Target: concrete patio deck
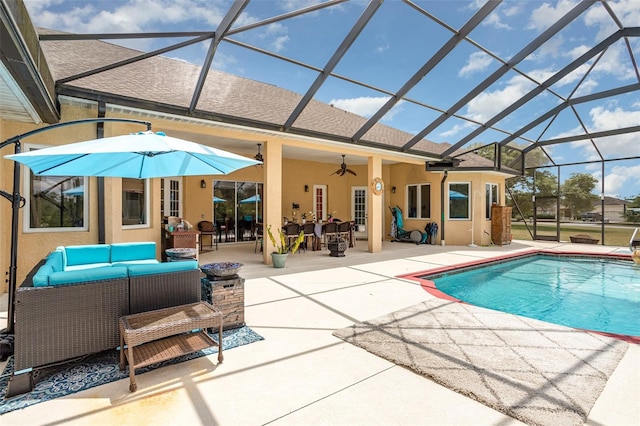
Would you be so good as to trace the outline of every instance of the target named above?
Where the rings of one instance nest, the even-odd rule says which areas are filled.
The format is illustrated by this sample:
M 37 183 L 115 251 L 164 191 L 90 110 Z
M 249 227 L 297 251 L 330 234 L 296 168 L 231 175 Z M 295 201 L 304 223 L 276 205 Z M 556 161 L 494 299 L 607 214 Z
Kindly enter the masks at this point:
M 201 254 L 200 263 L 235 261 L 245 264 L 240 274 L 245 278 L 245 316 L 247 325 L 264 337 L 263 341 L 236 348 L 226 353 L 224 363 L 217 366 L 215 356 L 204 357 L 138 375 L 138 392 L 130 393 L 126 379 L 0 416 L 0 423 L 10 425 L 58 424 L 251 425 L 344 425 L 367 424 L 394 425 L 514 425 L 520 422 L 396 365 L 334 337 L 332 332 L 357 322 L 374 318 L 432 297 L 414 282 L 396 277 L 403 274 L 539 248 L 562 251 L 607 253 L 628 250 L 621 248 L 562 243 L 518 242 L 502 247 L 431 246 L 384 242 L 383 253 L 366 254 L 366 242 L 358 241 L 356 247 L 348 250 L 344 258 L 331 258 L 326 251 L 290 254 L 285 270 L 264 266 L 260 253 L 254 253 L 254 243 L 220 244 L 220 250 Z M 640 345 L 631 345 L 592 410 L 587 425 L 640 425 Z M 6 298 L 4 294 L 0 315 L 6 321 Z

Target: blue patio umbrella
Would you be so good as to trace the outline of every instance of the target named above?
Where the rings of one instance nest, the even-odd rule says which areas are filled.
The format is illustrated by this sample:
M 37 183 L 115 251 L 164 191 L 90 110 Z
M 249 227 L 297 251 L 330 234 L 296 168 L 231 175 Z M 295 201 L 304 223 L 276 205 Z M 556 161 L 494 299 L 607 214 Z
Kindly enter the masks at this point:
M 224 202 L 227 200 L 218 197 L 216 196 L 213 197 L 213 202 L 216 203 L 220 202 Z
M 63 194 L 69 196 L 82 196 L 85 194 L 84 185 L 81 185 L 76 187 L 63 191 Z
M 464 199 L 468 198 L 468 196 L 460 192 L 452 190 L 450 190 L 449 193 L 449 198 L 452 199 Z
M 91 176 L 137 178 L 141 179 L 176 176 L 227 174 L 239 169 L 262 163 L 256 160 L 215 148 L 168 136 L 163 133 L 148 131 L 125 135 L 98 139 L 9 155 L 4 157 L 27 165 L 36 175 L 59 176 Z
M 252 203 L 259 202 L 261 201 L 260 196 L 260 194 L 256 194 L 256 195 L 249 197 L 238 202 L 241 203 Z

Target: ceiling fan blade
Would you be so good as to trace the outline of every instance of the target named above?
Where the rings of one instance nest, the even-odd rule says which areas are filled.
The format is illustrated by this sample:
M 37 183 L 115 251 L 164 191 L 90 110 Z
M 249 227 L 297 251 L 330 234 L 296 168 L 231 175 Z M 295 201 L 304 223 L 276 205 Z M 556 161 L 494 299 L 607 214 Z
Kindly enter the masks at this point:
M 346 173 L 347 172 L 355 176 L 357 176 L 357 174 L 353 171 L 349 169 L 346 169 Z
M 340 169 L 330 174 L 330 176 L 336 174 L 340 173 L 342 171 Z

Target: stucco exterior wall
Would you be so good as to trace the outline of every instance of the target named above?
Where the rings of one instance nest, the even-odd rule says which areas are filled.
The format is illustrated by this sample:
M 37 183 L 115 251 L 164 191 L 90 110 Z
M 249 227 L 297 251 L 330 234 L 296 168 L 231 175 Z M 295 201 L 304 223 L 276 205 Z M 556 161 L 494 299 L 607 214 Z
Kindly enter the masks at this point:
M 351 203 L 351 187 L 366 187 L 369 192 L 369 203 L 381 211 L 369 211 L 369 218 L 375 217 L 375 230 L 371 234 L 377 243 L 370 246 L 370 251 L 381 250 L 378 239 L 389 240 L 390 224 L 392 219 L 389 207 L 397 205 L 406 213 L 406 185 L 429 183 L 431 187 L 431 217 L 427 219 L 406 219 L 403 228 L 423 230 L 427 222 L 436 222 L 442 230 L 443 211 L 440 204 L 442 172 L 426 172 L 423 161 L 402 159 L 392 152 L 387 155 L 372 154 L 358 146 L 326 146 L 306 140 L 297 140 L 247 133 L 237 129 L 220 129 L 216 127 L 176 121 L 151 119 L 153 131 L 163 131 L 170 135 L 177 131 L 223 136 L 262 143 L 266 152 L 279 153 L 282 147 L 288 145 L 303 148 L 325 149 L 336 153 L 336 162 L 331 164 L 314 161 L 312 155 L 306 160 L 282 159 L 281 185 L 273 179 L 281 176 L 279 171 L 268 166 L 268 157 L 264 166 L 249 167 L 227 175 L 193 176 L 182 178 L 183 217 L 195 226 L 201 219 L 212 220 L 213 201 L 212 182 L 217 179 L 265 183 L 267 190 L 280 193 L 265 193 L 265 203 L 273 200 L 265 214 L 265 220 L 276 226 L 281 225 L 283 215 L 292 219 L 292 203 L 299 204 L 298 221 L 302 213 L 312 210 L 313 186 L 319 184 L 327 186 L 327 211 L 342 220 L 352 220 Z M 89 204 L 88 230 L 42 231 L 23 232 L 23 212 L 20 212 L 17 283 L 21 282 L 34 265 L 58 245 L 91 244 L 98 243 L 97 178 L 89 177 L 87 192 Z M 156 241 L 159 257 L 162 220 L 161 213 L 161 179 L 150 180 L 150 219 L 147 225 L 134 228 L 122 228 L 122 179 L 105 177 L 105 242 Z M 486 182 L 497 183 L 500 189 L 500 201 L 504 204 L 504 176 L 490 173 L 462 173 L 450 172 L 446 182 L 470 182 L 473 196 L 475 244 L 488 244 L 489 240 L 484 231 L 490 231 L 490 223 L 484 219 L 484 186 Z M 57 145 L 96 138 L 96 123 L 63 127 L 35 135 L 23 141 L 26 144 Z M 0 250 L 0 268 L 8 272 L 11 223 L 11 207 L 9 201 L 0 201 Z M 448 220 L 445 200 L 444 219 L 446 245 L 465 245 L 471 242 L 471 220 Z M 96 117 L 98 113 L 95 106 L 65 102 L 62 107 L 62 121 Z M 0 136 L 1 140 L 36 129 L 35 125 L 0 121 Z M 143 125 L 120 123 L 107 123 L 104 128 L 105 137 L 146 130 Z M 13 180 L 13 161 L 1 159 L 0 164 L 0 188 L 10 193 Z M 343 152 L 347 157 L 347 164 L 358 174 L 341 176 L 332 174 L 339 166 Z M 384 180 L 384 194 L 373 196 L 371 189 L 371 173 Z M 142 117 L 111 110 L 106 117 L 146 119 Z M 349 164 L 349 155 L 366 156 L 369 164 Z M 28 172 L 23 171 L 20 193 L 26 193 L 24 187 Z M 0 154 L 5 155 L 13 153 L 13 147 L 5 147 Z M 265 251 L 265 264 L 269 262 L 268 247 Z M 207 184 L 207 188 L 200 188 L 202 178 Z M 1 282 L 0 290 L 6 291 L 6 283 Z M 304 191 L 305 184 L 309 186 L 309 192 Z

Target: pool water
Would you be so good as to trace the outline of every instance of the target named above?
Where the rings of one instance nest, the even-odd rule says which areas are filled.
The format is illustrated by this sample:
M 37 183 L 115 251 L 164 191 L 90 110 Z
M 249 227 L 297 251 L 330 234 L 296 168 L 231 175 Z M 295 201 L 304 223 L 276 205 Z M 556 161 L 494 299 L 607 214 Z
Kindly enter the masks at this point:
M 425 278 L 433 281 L 439 290 L 455 298 L 474 305 L 577 328 L 631 336 L 640 336 L 640 266 L 628 261 L 614 259 L 543 255 L 539 254 L 522 258 Z

